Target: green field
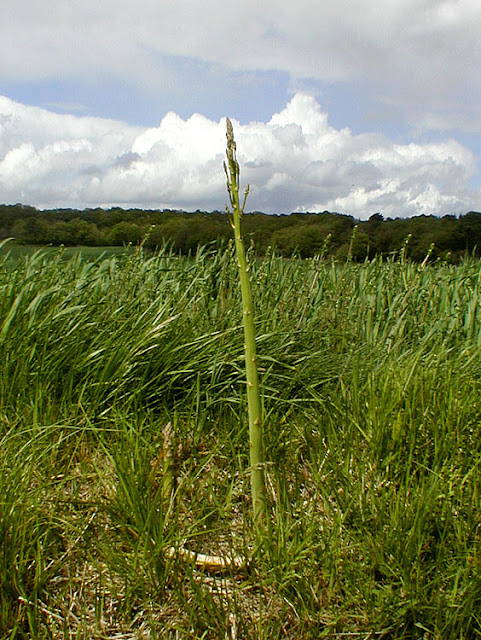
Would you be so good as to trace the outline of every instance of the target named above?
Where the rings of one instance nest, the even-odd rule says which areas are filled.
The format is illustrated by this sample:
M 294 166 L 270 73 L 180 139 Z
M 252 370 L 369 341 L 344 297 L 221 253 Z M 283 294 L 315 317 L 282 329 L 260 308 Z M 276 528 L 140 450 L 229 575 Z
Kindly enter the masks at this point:
M 63 260 L 71 259 L 79 255 L 85 260 L 96 260 L 102 257 L 121 256 L 129 250 L 124 247 L 87 247 L 83 246 L 67 247 L 48 247 L 37 245 L 21 245 L 9 240 L 0 250 L 0 259 L 10 267 L 15 266 L 18 262 L 30 257 L 36 252 L 40 251 L 45 255 L 49 255 L 54 258 L 61 253 Z
M 267 485 L 272 529 L 261 542 L 253 533 L 249 479 L 241 307 L 236 262 L 230 246 L 221 252 L 202 250 L 193 258 L 180 259 L 165 251 L 145 257 L 139 250 L 95 259 L 42 251 L 7 260 L 4 246 L 0 260 L 0 638 L 179 638 L 218 639 L 397 638 L 435 640 L 481 638 L 481 263 L 467 260 L 459 265 L 416 265 L 404 260 L 341 264 L 320 260 L 283 259 L 271 254 L 252 264 L 258 357 L 262 386 Z M 162 430 L 169 421 L 175 429 L 176 493 L 170 504 L 162 498 Z M 185 551 L 226 557 L 237 555 L 244 564 L 221 574 L 197 567 Z

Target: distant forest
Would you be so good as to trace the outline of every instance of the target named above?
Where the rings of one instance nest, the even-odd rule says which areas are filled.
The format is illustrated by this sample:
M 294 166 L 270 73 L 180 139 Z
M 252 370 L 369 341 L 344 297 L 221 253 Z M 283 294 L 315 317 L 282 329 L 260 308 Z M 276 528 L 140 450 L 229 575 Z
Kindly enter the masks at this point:
M 270 245 L 286 257 L 296 254 L 306 258 L 321 254 L 343 260 L 349 255 L 357 262 L 380 255 L 386 256 L 397 253 L 406 245 L 407 256 L 416 261 L 440 259 L 455 263 L 466 255 L 481 256 L 481 213 L 470 212 L 460 216 L 419 216 L 406 219 L 385 219 L 378 212 L 365 221 L 360 221 L 351 216 L 326 211 L 321 213 L 295 213 L 288 215 L 269 215 L 258 212 L 244 214 L 244 230 L 247 241 L 251 241 L 256 252 L 262 256 Z M 67 246 L 118 246 L 143 243 L 146 248 L 153 249 L 168 242 L 175 251 L 185 254 L 195 251 L 198 246 L 231 239 L 232 231 L 226 213 L 217 211 L 188 213 L 181 211 L 110 208 L 106 210 L 100 208 L 81 210 L 66 209 L 38 210 L 32 206 L 17 205 L 0 205 L 0 239 L 12 237 L 20 244 Z

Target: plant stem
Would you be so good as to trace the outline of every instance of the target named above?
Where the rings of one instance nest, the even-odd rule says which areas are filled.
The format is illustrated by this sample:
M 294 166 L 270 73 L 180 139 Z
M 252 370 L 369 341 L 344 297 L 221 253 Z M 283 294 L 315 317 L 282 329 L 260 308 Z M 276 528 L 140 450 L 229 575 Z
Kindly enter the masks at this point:
M 251 284 L 249 274 L 249 266 L 246 255 L 242 231 L 242 221 L 245 203 L 250 189 L 247 185 L 242 207 L 239 198 L 239 181 L 240 171 L 236 156 L 236 148 L 231 121 L 227 117 L 227 164 L 223 163 L 227 179 L 227 188 L 232 209 L 232 215 L 231 224 L 234 230 L 236 251 L 242 298 L 246 376 L 247 382 L 247 396 L 249 423 L 249 442 L 251 486 L 254 520 L 257 524 L 265 516 L 266 508 L 266 497 L 263 468 L 263 458 L 260 391 L 256 355 L 253 300 Z

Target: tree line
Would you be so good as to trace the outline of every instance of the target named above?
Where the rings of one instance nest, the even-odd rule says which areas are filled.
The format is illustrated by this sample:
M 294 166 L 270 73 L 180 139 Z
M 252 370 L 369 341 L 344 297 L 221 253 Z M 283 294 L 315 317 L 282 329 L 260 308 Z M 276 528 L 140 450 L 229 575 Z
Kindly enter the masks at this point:
M 306 258 L 321 254 L 343 260 L 349 255 L 353 260 L 362 261 L 380 254 L 385 256 L 398 252 L 404 247 L 408 256 L 415 261 L 442 259 L 454 263 L 467 254 L 479 257 L 481 249 L 481 213 L 469 212 L 461 216 L 447 215 L 442 217 L 422 215 L 410 218 L 384 218 L 379 212 L 362 222 L 351 216 L 325 211 L 321 213 L 293 213 L 289 215 L 270 215 L 259 212 L 244 214 L 244 233 L 258 254 L 263 255 L 270 245 L 287 257 L 296 254 Z M 195 251 L 198 246 L 231 239 L 232 233 L 226 213 L 218 211 L 208 212 L 197 211 L 192 213 L 167 209 L 161 210 L 124 209 L 116 207 L 108 209 L 95 208 L 82 210 L 68 209 L 39 210 L 33 207 L 18 204 L 14 205 L 0 205 L 0 239 L 12 237 L 20 244 L 66 246 L 118 246 L 143 243 L 146 248 L 154 249 L 168 242 L 176 252 L 187 254 Z

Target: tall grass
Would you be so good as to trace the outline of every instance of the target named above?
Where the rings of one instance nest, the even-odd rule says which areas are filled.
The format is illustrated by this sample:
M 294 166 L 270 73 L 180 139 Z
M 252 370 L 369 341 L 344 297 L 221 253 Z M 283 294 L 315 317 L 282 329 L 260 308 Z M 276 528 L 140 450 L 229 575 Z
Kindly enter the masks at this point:
M 211 576 L 169 552 L 180 545 L 195 552 L 234 554 L 250 559 L 254 548 L 247 469 L 241 303 L 234 247 L 206 247 L 190 258 L 177 258 L 166 249 L 152 256 L 136 251 L 91 262 L 37 253 L 22 260 L 14 270 L 0 260 L 0 637 L 11 638 L 323 638 L 481 638 L 480 364 L 481 360 L 480 263 L 422 266 L 396 260 L 338 264 L 321 260 L 285 260 L 270 252 L 263 261 L 250 260 L 258 301 L 255 317 L 268 460 L 266 484 L 277 522 L 269 545 L 257 550 L 256 562 L 239 573 Z M 163 499 L 162 429 L 171 420 L 179 446 L 176 499 L 169 504 Z

